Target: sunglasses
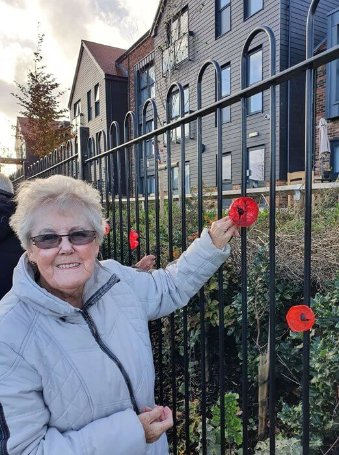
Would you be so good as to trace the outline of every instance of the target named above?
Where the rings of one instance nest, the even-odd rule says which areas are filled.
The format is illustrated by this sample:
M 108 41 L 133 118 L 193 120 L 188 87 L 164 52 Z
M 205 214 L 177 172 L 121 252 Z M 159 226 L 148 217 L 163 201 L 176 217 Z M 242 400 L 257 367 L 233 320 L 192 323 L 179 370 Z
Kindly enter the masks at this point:
M 96 237 L 96 231 L 88 230 L 82 230 L 80 231 L 74 231 L 70 233 L 61 235 L 53 233 L 49 233 L 36 236 L 30 238 L 33 244 L 34 245 L 41 249 L 48 249 L 58 247 L 62 241 L 62 237 L 68 237 L 69 242 L 73 245 L 85 245 L 91 243 Z

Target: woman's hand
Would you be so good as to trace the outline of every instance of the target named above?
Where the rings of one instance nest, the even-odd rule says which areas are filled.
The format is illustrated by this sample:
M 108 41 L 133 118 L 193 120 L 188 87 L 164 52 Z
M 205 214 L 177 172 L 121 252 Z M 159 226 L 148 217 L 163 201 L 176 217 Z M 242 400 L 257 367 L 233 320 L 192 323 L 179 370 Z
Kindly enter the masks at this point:
M 240 237 L 240 234 L 238 228 L 228 216 L 213 222 L 209 230 L 209 234 L 211 238 L 213 243 L 217 248 L 222 249 L 225 247 L 232 237 Z
M 146 255 L 140 259 L 134 266 L 138 268 L 147 271 L 154 269 L 155 263 L 155 259 L 156 259 L 154 255 Z
M 153 409 L 149 408 L 145 408 L 145 411 L 138 416 L 141 423 L 144 429 L 146 441 L 147 443 L 151 443 L 157 441 L 163 433 L 173 426 L 173 420 L 172 411 L 167 407 L 159 406 L 155 406 Z

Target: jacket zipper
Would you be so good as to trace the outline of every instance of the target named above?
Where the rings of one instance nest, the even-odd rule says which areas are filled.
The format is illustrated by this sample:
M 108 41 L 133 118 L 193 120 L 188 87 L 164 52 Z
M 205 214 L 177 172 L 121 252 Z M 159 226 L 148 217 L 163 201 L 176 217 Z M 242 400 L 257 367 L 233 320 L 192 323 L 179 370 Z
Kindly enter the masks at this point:
M 102 340 L 99 334 L 96 326 L 87 309 L 82 309 L 84 310 L 80 310 L 82 315 L 88 326 L 95 340 L 101 349 L 116 365 L 120 371 L 123 377 L 125 382 L 128 389 L 133 408 L 137 415 L 141 414 L 140 413 L 137 405 L 132 386 L 131 381 L 124 367 L 121 362 L 118 358 L 106 345 Z

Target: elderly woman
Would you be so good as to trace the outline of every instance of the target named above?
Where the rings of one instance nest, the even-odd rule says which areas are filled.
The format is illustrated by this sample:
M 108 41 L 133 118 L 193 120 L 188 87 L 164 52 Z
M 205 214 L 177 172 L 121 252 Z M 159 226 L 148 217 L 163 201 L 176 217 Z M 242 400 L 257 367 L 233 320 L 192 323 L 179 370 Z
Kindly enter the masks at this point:
M 25 250 L 14 272 L 13 287 L 0 303 L 0 450 L 2 455 L 36 454 L 57 455 L 165 455 L 168 451 L 165 431 L 173 425 L 171 409 L 154 404 L 154 369 L 147 321 L 162 317 L 185 305 L 228 256 L 230 248 L 228 242 L 233 235 L 239 235 L 237 229 L 227 217 L 217 221 L 194 242 L 175 264 L 169 265 L 166 269 L 142 273 L 111 260 L 99 262 L 96 258 L 103 238 L 104 226 L 98 192 L 84 182 L 60 175 L 25 183 L 17 195 L 17 209 L 10 222 Z

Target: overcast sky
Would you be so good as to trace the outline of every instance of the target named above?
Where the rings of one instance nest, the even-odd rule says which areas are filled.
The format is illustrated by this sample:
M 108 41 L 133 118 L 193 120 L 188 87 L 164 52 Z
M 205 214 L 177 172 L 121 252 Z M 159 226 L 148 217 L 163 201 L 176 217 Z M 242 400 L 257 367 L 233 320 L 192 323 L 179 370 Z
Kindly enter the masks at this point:
M 32 66 L 33 58 L 33 53 L 36 49 L 38 32 L 46 35 L 42 47 L 43 60 L 46 65 L 46 70 L 53 75 L 62 88 L 68 90 L 62 107 L 67 107 L 68 96 L 73 80 L 81 39 L 87 40 L 127 49 L 150 28 L 153 21 L 159 0 L 0 0 L 0 131 L 0 154 L 3 147 L 14 149 L 14 142 L 12 126 L 16 124 L 16 118 L 19 114 L 20 108 L 11 93 L 17 91 L 14 81 L 25 83 L 28 69 Z

